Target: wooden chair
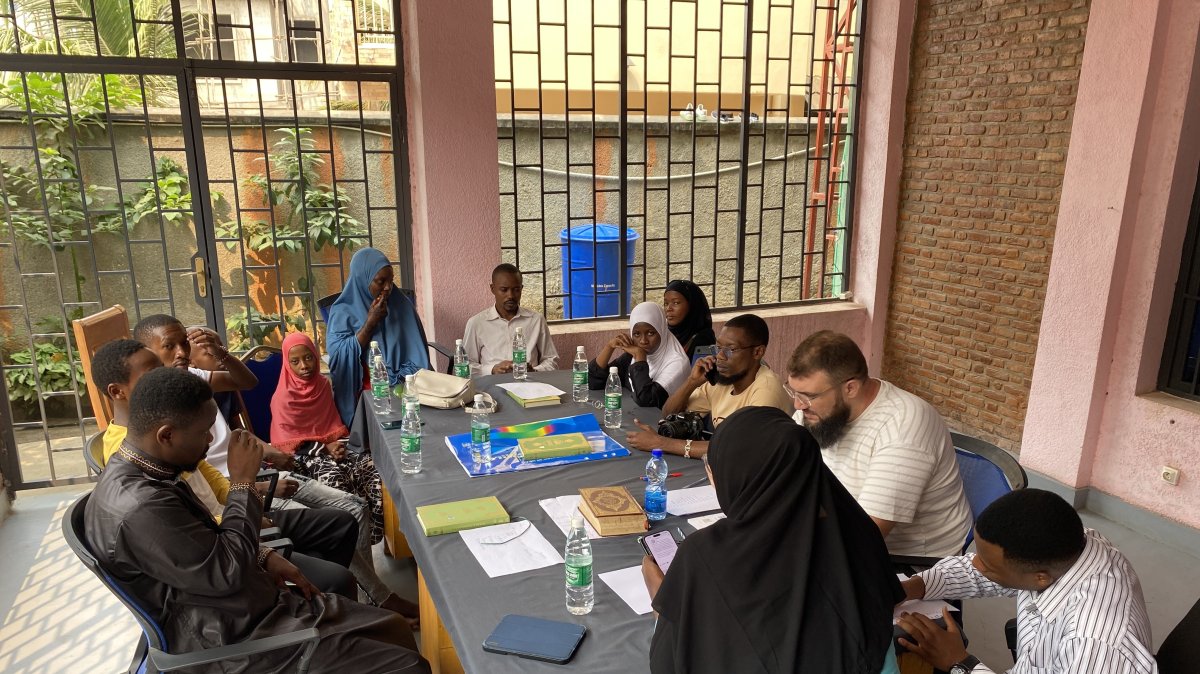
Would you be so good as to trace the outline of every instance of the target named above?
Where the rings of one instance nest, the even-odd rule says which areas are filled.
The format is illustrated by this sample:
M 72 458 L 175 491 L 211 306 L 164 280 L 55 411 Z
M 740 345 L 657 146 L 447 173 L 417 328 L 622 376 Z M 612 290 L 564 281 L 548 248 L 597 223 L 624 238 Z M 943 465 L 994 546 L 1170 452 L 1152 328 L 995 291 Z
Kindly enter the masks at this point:
M 131 334 L 127 311 L 120 305 L 116 305 L 95 314 L 72 321 L 76 345 L 86 381 L 90 399 L 95 415 L 98 428 L 101 433 L 105 430 L 113 414 L 111 400 L 92 385 L 92 358 L 97 350 L 105 344 L 114 340 L 130 338 Z

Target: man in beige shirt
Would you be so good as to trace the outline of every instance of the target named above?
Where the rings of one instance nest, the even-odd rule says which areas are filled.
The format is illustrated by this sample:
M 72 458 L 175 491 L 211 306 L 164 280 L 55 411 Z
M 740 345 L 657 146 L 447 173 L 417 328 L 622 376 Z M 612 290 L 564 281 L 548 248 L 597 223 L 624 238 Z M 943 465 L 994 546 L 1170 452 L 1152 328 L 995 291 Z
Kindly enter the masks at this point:
M 687 380 L 678 390 L 672 392 L 661 411 L 664 417 L 684 410 L 710 414 L 714 428 L 736 410 L 749 406 L 775 407 L 790 413 L 792 406 L 779 378 L 761 361 L 769 342 L 769 330 L 765 320 L 753 314 L 742 314 L 726 322 L 716 340 L 717 355 L 703 357 L 696 362 Z M 659 448 L 666 453 L 698 459 L 707 452 L 709 442 L 701 440 L 686 440 L 659 436 L 656 431 L 634 419 L 640 430 L 627 434 L 627 446 L 644 451 Z M 709 372 L 716 369 L 716 383 L 708 381 Z
M 463 343 L 473 370 L 482 375 L 513 372 L 512 343 L 516 328 L 521 328 L 525 339 L 528 366 L 535 371 L 547 371 L 556 369 L 557 354 L 545 318 L 541 315 L 520 305 L 523 286 L 521 273 L 514 265 L 505 263 L 493 269 L 490 289 L 495 298 L 495 304 L 470 318 L 466 325 Z

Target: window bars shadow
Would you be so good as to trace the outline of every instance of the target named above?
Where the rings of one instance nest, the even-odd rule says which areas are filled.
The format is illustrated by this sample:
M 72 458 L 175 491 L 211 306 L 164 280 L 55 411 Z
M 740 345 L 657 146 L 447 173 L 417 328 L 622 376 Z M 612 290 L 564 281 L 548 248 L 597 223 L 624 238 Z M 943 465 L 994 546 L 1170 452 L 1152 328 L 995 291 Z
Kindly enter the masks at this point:
M 522 269 L 532 302 L 553 321 L 624 315 L 642 299 L 658 300 L 670 279 L 687 277 L 701 285 L 715 309 L 830 299 L 845 292 L 853 191 L 854 121 L 861 57 L 862 11 L 856 0 L 624 0 L 620 2 L 508 0 L 494 4 L 502 256 Z

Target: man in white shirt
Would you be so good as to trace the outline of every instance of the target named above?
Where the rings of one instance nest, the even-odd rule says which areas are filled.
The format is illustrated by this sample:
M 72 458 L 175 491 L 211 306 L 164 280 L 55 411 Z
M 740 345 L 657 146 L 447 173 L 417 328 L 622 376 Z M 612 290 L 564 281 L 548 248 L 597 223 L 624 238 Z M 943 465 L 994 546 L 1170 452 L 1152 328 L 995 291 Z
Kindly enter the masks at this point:
M 878 526 L 892 555 L 940 557 L 960 552 L 972 524 L 972 515 L 960 476 L 951 437 L 938 412 L 924 400 L 885 381 L 869 377 L 863 353 L 847 335 L 822 330 L 809 336 L 794 350 L 788 365 L 788 392 L 795 408 L 794 419 L 808 428 L 821 447 L 824 462 Z
M 1009 674 L 1151 674 L 1159 671 L 1150 649 L 1152 641 L 1148 615 L 1137 575 L 1125 556 L 1094 530 L 1085 530 L 1077 513 L 1065 500 L 1048 491 L 1025 489 L 1009 493 L 994 502 L 981 515 L 975 526 L 977 553 L 944 559 L 931 568 L 903 582 L 907 599 L 956 599 L 1000 596 L 1017 597 L 1018 615 L 1017 659 Z M 967 652 L 956 624 L 946 615 L 947 630 L 923 615 L 905 614 L 898 624 L 912 639 L 901 639 L 901 644 L 939 669 L 955 674 L 990 674 L 994 671 Z
M 555 369 L 558 355 L 544 317 L 536 312 L 520 306 L 523 285 L 520 271 L 512 264 L 505 263 L 497 266 L 492 273 L 490 289 L 495 298 L 495 304 L 470 318 L 465 326 L 464 347 L 473 367 L 481 374 L 496 374 L 513 372 L 512 342 L 516 328 L 521 328 L 525 340 L 527 362 L 531 370 L 546 371 Z

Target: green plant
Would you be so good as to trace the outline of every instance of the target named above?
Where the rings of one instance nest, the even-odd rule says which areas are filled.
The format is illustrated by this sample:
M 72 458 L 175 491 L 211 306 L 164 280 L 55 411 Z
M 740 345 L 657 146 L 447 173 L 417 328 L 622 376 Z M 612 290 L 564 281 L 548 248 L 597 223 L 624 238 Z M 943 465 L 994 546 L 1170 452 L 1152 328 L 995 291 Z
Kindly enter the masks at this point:
M 52 392 L 75 391 L 82 396 L 85 392 L 84 377 L 80 364 L 69 359 L 64 342 L 60 337 L 50 341 L 36 343 L 32 350 L 26 349 L 9 353 L 9 360 L 13 365 L 22 366 L 36 365 L 32 367 L 9 369 L 4 372 L 10 401 L 32 405 L 37 403 L 38 383 L 40 381 L 43 398 Z
M 126 199 L 125 208 L 126 221 L 132 226 L 151 216 L 160 215 L 162 220 L 169 224 L 183 224 L 191 220 L 192 199 L 188 177 L 182 170 L 178 163 L 169 157 L 163 157 L 158 160 L 154 182 L 144 185 L 140 193 L 132 194 Z
M 276 225 L 274 233 L 268 223 L 258 221 L 241 223 L 240 234 L 237 221 L 220 222 L 215 229 L 222 238 L 241 239 L 254 252 L 264 252 L 273 248 L 293 252 L 301 250 L 305 235 L 317 251 L 329 245 L 342 249 L 352 248 L 357 244 L 354 238 L 365 235 L 365 226 L 349 213 L 351 199 L 343 192 L 336 192 L 330 185 L 321 183 L 319 172 L 325 161 L 318 151 L 310 128 L 277 128 L 281 136 L 272 146 L 271 169 L 282 177 L 275 182 L 265 175 L 251 176 L 244 181 L 246 186 L 259 189 L 272 206 L 287 205 L 287 213 L 284 223 Z M 226 246 L 231 250 L 236 247 L 236 241 L 227 241 Z
M 251 307 L 227 317 L 226 325 L 229 342 L 228 348 L 232 351 L 245 351 L 255 345 L 262 344 L 284 324 L 291 329 L 302 331 L 306 329 L 307 321 L 302 313 L 287 313 L 281 318 L 279 314 L 264 314 Z

